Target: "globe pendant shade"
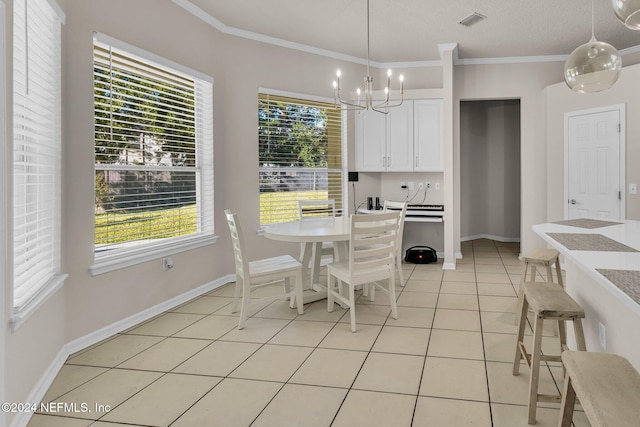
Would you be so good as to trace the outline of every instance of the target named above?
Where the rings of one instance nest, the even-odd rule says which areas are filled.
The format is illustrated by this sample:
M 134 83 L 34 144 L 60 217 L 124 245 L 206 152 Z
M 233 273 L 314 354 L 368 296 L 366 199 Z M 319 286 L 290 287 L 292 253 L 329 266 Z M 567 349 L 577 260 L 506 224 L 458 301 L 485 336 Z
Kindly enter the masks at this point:
M 593 36 L 590 41 L 576 48 L 570 55 L 565 64 L 564 71 L 565 82 L 574 91 L 581 93 L 590 93 L 597 92 L 608 89 L 616 82 L 620 74 L 622 68 L 622 64 L 620 55 L 614 47 L 607 43 L 598 41 Z
M 612 0 L 613 9 L 616 16 L 625 26 L 633 30 L 640 30 L 640 0 Z

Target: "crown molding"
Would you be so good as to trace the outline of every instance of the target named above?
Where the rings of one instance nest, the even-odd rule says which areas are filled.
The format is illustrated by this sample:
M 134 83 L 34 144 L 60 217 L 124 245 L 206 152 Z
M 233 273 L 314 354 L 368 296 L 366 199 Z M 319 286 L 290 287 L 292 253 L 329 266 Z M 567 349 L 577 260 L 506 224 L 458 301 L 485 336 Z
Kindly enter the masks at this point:
M 367 59 L 354 56 L 268 36 L 244 30 L 226 25 L 188 0 L 171 0 L 172 2 L 223 33 L 234 36 L 295 50 L 367 66 Z M 441 59 L 443 50 L 454 50 L 454 65 L 483 65 L 506 64 L 538 63 L 551 62 L 565 62 L 570 55 L 555 55 L 477 58 L 458 58 L 458 43 L 444 43 L 438 45 Z M 409 68 L 442 67 L 442 60 L 429 61 L 383 62 L 370 61 L 370 65 L 378 69 L 391 68 Z M 622 56 L 640 52 L 640 45 L 618 51 Z

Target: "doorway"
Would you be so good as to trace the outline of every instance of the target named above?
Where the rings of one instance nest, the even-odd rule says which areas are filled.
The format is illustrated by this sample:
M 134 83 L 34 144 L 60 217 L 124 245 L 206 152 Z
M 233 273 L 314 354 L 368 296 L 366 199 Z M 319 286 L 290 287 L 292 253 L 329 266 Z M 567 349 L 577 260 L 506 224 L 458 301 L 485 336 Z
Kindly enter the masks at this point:
M 520 242 L 520 167 L 520 99 L 503 99 L 496 100 L 460 101 L 460 231 L 461 241 L 485 238 L 502 242 Z
M 624 196 L 625 180 L 625 128 L 624 124 L 625 108 L 623 104 L 613 106 L 565 113 L 565 210 L 564 219 L 585 218 L 594 218 L 606 220 L 621 220 L 625 218 L 625 200 Z

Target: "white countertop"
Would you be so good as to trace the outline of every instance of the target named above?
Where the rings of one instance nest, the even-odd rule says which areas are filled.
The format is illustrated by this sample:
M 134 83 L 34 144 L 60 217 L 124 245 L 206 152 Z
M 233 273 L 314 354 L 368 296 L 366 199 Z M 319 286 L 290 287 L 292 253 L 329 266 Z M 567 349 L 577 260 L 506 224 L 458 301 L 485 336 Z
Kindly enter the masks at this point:
M 605 277 L 596 270 L 598 269 L 627 270 L 640 271 L 640 252 L 625 252 L 573 250 L 569 249 L 551 237 L 546 233 L 600 234 L 634 249 L 640 250 L 640 221 L 620 221 L 621 224 L 589 229 L 573 226 L 550 223 L 534 225 L 532 230 L 567 258 L 578 266 L 634 311 L 640 315 L 640 305 Z

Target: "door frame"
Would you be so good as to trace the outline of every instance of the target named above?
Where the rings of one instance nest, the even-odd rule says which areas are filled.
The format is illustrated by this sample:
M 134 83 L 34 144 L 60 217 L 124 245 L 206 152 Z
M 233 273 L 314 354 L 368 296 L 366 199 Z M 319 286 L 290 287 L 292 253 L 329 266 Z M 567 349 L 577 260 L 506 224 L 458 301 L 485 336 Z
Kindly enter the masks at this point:
M 565 220 L 569 218 L 569 142 L 569 120 L 573 117 L 601 113 L 611 111 L 617 111 L 620 117 L 619 148 L 620 208 L 620 216 L 619 220 L 626 220 L 626 104 L 622 103 L 603 107 L 598 107 L 564 113 L 564 184 L 563 203 L 564 207 L 563 211 Z

